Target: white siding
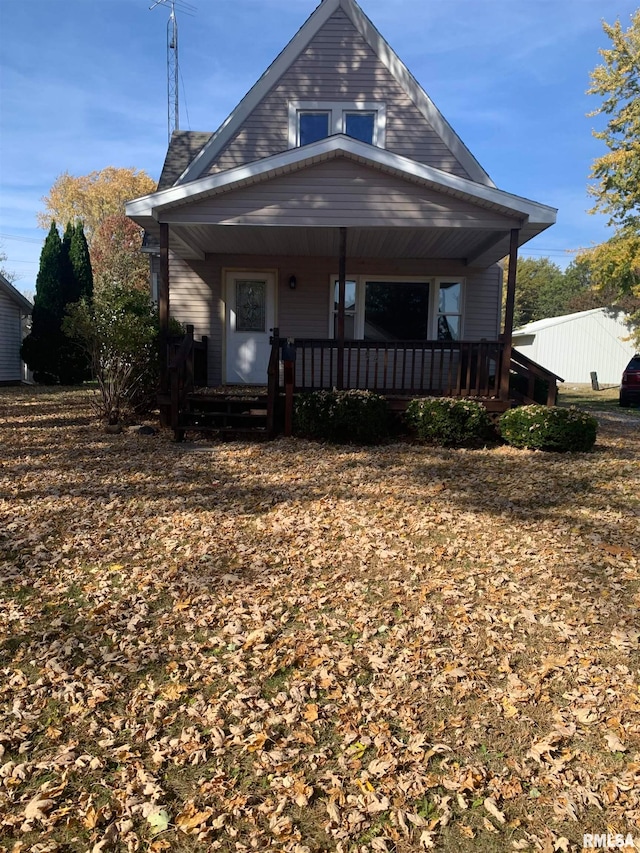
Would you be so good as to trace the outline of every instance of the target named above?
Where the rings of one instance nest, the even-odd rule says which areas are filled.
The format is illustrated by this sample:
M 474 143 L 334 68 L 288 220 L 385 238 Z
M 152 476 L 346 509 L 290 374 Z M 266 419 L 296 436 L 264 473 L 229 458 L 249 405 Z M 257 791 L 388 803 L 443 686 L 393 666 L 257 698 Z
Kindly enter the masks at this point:
M 22 337 L 21 309 L 4 293 L 0 290 L 0 382 L 19 382 L 23 377 L 23 368 L 19 353 Z
M 590 372 L 595 371 L 601 384 L 616 384 L 620 382 L 623 370 L 635 351 L 634 344 L 624 339 L 629 337 L 630 331 L 624 320 L 624 314 L 603 308 L 565 317 L 560 317 L 532 324 L 531 333 L 520 342 L 517 335 L 513 339 L 517 350 L 563 378 L 566 382 L 590 383 Z M 523 327 L 522 332 L 526 332 L 528 327 Z

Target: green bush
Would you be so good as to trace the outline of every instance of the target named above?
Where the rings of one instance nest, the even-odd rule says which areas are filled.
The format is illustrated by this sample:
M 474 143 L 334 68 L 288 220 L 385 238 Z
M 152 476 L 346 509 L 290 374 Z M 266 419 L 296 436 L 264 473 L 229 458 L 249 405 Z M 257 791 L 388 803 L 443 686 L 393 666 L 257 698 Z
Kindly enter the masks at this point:
M 450 398 L 423 398 L 412 400 L 406 410 L 405 419 L 408 425 L 416 434 L 419 439 L 439 446 L 480 446 L 495 436 L 489 416 L 484 406 L 476 401 Z
M 563 452 L 571 451 L 578 452 L 586 452 L 592 449 L 596 439 L 598 423 L 594 417 L 575 408 L 548 407 L 540 405 L 530 405 L 509 410 L 502 415 L 499 421 L 500 434 L 506 442 L 515 447 Z
M 370 391 L 350 390 L 342 391 L 334 389 L 300 395 L 296 401 L 294 415 L 295 430 L 297 434 L 316 439 L 337 443 L 374 444 L 388 438 L 390 427 L 390 414 L 388 404 L 385 398 Z

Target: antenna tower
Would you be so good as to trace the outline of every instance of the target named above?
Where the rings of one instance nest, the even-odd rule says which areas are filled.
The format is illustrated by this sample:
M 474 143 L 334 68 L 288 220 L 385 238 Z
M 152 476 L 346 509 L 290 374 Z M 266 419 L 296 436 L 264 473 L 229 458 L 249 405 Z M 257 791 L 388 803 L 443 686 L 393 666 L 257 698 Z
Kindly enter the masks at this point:
M 173 130 L 179 130 L 179 74 L 178 51 L 178 27 L 176 13 L 176 0 L 157 0 L 149 7 L 150 11 L 158 6 L 166 6 L 171 10 L 167 26 L 167 97 L 168 138 L 170 142 Z M 184 3 L 186 8 L 191 4 Z

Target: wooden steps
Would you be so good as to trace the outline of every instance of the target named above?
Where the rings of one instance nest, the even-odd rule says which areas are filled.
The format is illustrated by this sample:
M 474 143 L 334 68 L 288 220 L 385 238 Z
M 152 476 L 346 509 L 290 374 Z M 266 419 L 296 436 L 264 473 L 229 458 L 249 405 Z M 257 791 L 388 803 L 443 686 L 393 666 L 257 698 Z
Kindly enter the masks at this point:
M 243 395 L 218 393 L 189 393 L 186 398 L 186 402 L 180 413 L 178 429 L 174 430 L 176 442 L 183 440 L 186 433 L 199 433 L 223 440 L 230 440 L 239 438 L 253 440 L 264 440 L 268 437 L 267 422 L 267 397 L 265 393 Z

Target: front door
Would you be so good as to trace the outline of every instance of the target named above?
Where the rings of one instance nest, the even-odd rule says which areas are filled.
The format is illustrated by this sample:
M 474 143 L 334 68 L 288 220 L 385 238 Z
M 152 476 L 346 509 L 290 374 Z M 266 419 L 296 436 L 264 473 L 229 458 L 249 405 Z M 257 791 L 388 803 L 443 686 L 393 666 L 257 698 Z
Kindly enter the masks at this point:
M 275 277 L 273 273 L 250 272 L 228 272 L 226 276 L 226 382 L 230 384 L 266 384 L 270 349 L 269 339 L 271 330 L 275 324 Z

